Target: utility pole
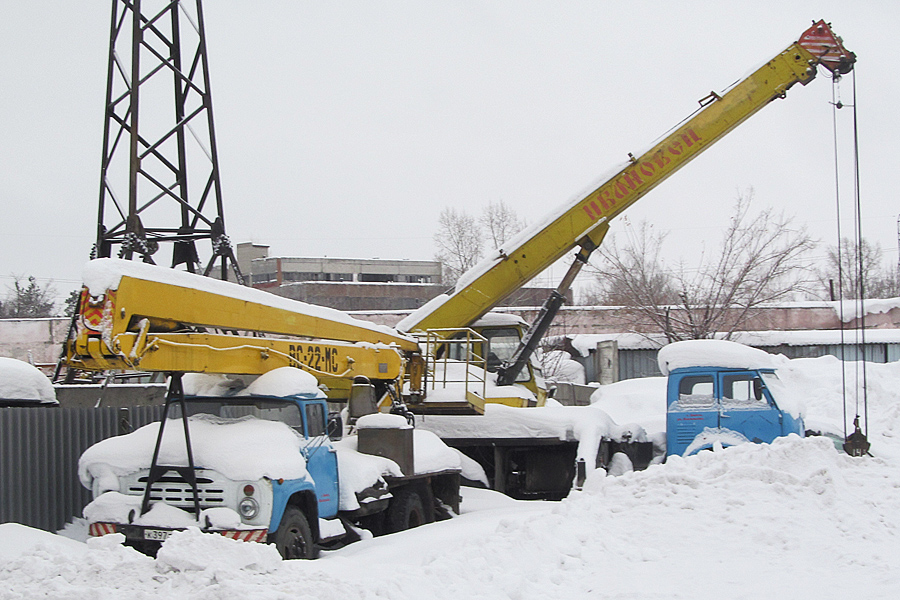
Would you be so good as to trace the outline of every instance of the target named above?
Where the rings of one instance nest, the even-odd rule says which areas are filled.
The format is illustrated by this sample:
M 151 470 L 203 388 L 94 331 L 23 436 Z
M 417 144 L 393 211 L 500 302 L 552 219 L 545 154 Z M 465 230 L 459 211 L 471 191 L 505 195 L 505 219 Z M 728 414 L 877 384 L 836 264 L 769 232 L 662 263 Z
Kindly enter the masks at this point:
M 229 264 L 238 282 L 244 283 L 225 227 L 210 87 L 207 51 L 201 0 L 113 0 L 112 5 L 97 235 L 93 257 L 105 257 L 136 258 L 155 265 L 160 258 L 155 255 L 165 243 L 171 245 L 171 266 L 227 280 Z M 202 261 L 195 242 L 208 238 L 211 242 L 210 256 Z M 212 273 L 218 260 L 221 269 Z

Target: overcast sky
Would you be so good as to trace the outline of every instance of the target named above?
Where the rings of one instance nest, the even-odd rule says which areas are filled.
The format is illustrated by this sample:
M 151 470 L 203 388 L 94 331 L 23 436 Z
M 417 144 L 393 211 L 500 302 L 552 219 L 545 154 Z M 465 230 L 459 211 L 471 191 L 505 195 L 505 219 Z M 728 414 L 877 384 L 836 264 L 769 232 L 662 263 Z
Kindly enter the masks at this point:
M 857 80 L 863 234 L 882 245 L 888 261 L 897 263 L 897 200 L 898 142 L 896 48 L 890 24 L 900 21 L 900 2 L 755 1 L 751 2 L 498 2 L 324 2 L 219 0 L 204 3 L 226 223 L 230 239 L 271 245 L 271 255 L 335 256 L 430 259 L 439 212 L 449 204 L 476 214 L 489 202 L 503 200 L 533 223 L 632 153 L 639 152 L 696 109 L 698 99 L 724 88 L 795 41 L 814 19 L 825 18 L 859 58 Z M 109 0 L 0 3 L 0 106 L 4 127 L 0 166 L 0 291 L 18 274 L 54 281 L 62 296 L 77 285 L 94 239 L 97 215 L 110 4 Z M 738 191 L 754 188 L 756 205 L 790 213 L 827 244 L 836 240 L 831 81 L 822 75 L 807 87 L 794 87 L 786 100 L 771 104 L 624 213 L 633 223 L 645 219 L 670 234 L 670 254 L 690 262 L 706 244 L 715 247 Z M 850 165 L 850 108 L 838 112 L 843 163 Z M 850 76 L 841 84 L 843 102 L 852 101 Z M 852 194 L 847 188 L 845 214 L 850 215 Z

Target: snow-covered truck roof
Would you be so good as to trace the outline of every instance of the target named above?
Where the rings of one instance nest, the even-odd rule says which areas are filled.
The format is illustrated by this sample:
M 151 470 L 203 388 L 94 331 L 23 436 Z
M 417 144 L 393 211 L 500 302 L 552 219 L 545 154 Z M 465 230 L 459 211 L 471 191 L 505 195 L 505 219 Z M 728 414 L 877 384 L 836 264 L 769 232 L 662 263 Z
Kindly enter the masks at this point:
M 786 359 L 761 350 L 726 340 L 687 340 L 666 345 L 659 350 L 658 357 L 659 368 L 663 375 L 667 375 L 672 371 L 679 368 L 698 367 L 740 368 L 753 369 L 775 369 Z

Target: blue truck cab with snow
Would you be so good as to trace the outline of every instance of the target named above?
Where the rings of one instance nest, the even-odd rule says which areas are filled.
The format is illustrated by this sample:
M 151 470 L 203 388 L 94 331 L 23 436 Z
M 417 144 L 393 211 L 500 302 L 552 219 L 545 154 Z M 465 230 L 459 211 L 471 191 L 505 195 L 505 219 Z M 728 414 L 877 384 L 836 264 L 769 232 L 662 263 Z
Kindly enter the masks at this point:
M 227 436 L 235 451 L 258 452 L 277 447 L 264 437 L 291 438 L 290 434 L 260 422 L 274 422 L 288 426 L 296 433 L 294 451 L 299 451 L 304 466 L 298 476 L 239 476 L 220 468 L 208 468 L 205 464 L 195 467 L 199 507 L 193 508 L 193 490 L 183 468 L 160 466 L 158 479 L 150 480 L 152 470 L 143 469 L 123 478 L 122 491 L 142 496 L 150 481 L 149 502 L 153 505 L 163 503 L 191 514 L 200 511 L 197 521 L 201 529 L 246 541 L 273 542 L 285 558 L 313 558 L 316 553 L 316 544 L 328 536 L 323 526 L 338 516 L 340 495 L 337 451 L 328 435 L 328 411 L 326 401 L 315 394 L 296 394 L 287 396 L 186 397 L 183 405 L 190 421 L 191 438 L 195 457 L 200 460 L 203 446 L 208 443 L 208 424 L 215 428 L 235 429 Z M 160 527 L 150 513 L 125 523 L 106 523 L 105 527 L 123 533 L 132 545 L 150 552 L 174 530 L 177 524 L 163 519 Z M 168 419 L 165 429 L 180 437 L 182 432 L 180 406 L 175 404 L 174 418 Z M 241 520 L 229 522 L 223 509 L 233 509 Z M 285 463 L 283 454 L 274 464 Z
M 83 509 L 92 536 L 121 533 L 128 544 L 153 555 L 172 532 L 190 527 L 240 540 L 273 543 L 284 558 L 314 558 L 320 548 L 336 548 L 358 539 L 360 528 L 376 534 L 391 533 L 459 514 L 459 456 L 429 432 L 415 432 L 400 415 L 370 415 L 367 426 L 356 420 L 358 432 L 334 442 L 331 435 L 340 430 L 340 421 L 329 419 L 327 402 L 322 391 L 276 395 L 253 393 L 252 386 L 237 393 L 184 395 L 168 402 L 162 422 L 150 424 L 128 434 L 102 440 L 84 452 L 79 462 L 79 477 L 95 499 Z M 422 440 L 423 467 L 416 470 L 417 439 Z M 304 374 L 298 369 L 286 366 L 280 376 Z M 393 453 L 397 441 L 405 441 L 402 455 Z
M 684 456 L 712 447 L 718 442 L 724 447 L 746 442 L 769 443 L 778 437 L 793 434 L 804 436 L 804 425 L 801 413 L 796 410 L 787 410 L 780 402 L 788 403 L 790 394 L 771 366 L 750 366 L 756 364 L 771 363 L 771 358 L 762 351 L 719 340 L 700 340 L 692 342 L 679 342 L 668 347 L 676 350 L 660 351 L 660 367 L 668 373 L 667 392 L 667 456 L 675 455 Z M 727 366 L 681 366 L 690 363 L 709 363 L 718 359 Z M 690 356 L 680 359 L 672 355 L 686 348 Z M 718 357 L 715 350 L 725 350 Z

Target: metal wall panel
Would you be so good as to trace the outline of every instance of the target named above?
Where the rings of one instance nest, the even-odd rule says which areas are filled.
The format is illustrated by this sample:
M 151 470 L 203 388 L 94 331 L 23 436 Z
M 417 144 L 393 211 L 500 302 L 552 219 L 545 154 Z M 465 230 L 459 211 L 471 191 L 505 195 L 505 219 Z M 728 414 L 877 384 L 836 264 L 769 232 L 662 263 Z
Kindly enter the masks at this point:
M 91 499 L 89 491 L 82 487 L 77 477 L 77 462 L 82 452 L 97 441 L 131 430 L 122 426 L 124 421 L 134 428 L 159 419 L 162 411 L 162 406 L 114 408 L 0 408 L 0 522 L 14 522 L 50 531 L 58 530 L 74 517 L 80 517 L 82 508 Z
M 657 358 L 658 350 L 624 350 L 620 348 L 619 353 L 619 380 L 646 377 L 653 377 L 662 375 L 659 369 Z
M 619 361 L 619 380 L 646 377 L 661 376 L 657 360 L 657 350 L 645 349 L 633 350 L 620 348 L 618 353 Z M 861 352 L 858 345 L 847 344 L 844 349 L 839 345 L 818 345 L 796 346 L 783 345 L 759 348 L 774 354 L 783 354 L 789 358 L 812 358 L 829 355 L 841 358 L 845 354 L 847 360 L 859 360 Z M 900 344 L 872 343 L 865 346 L 865 361 L 875 363 L 891 362 L 900 360 Z M 586 368 L 587 381 L 596 381 L 596 371 L 593 367 L 594 350 L 589 358 L 576 357 Z

